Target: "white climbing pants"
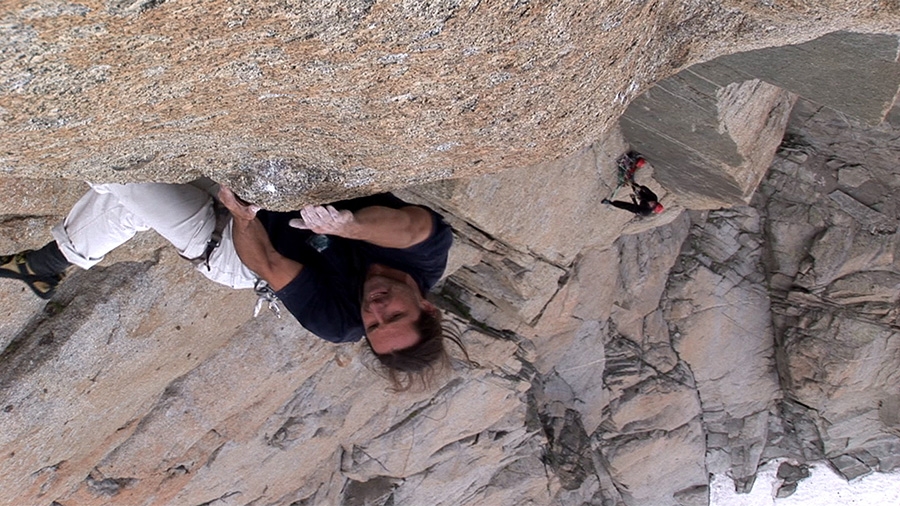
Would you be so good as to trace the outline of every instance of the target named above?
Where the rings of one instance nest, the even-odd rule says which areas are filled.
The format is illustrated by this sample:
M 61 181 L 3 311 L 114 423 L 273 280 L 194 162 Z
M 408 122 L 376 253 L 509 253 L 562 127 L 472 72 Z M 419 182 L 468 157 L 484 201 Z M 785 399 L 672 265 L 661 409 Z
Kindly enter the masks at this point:
M 52 234 L 64 256 L 72 264 L 87 269 L 101 261 L 107 253 L 132 238 L 137 232 L 153 229 L 174 246 L 184 258 L 193 259 L 201 257 L 205 252 L 207 243 L 215 229 L 215 213 L 211 196 L 203 190 L 189 184 L 131 183 L 92 185 L 92 189 L 76 203 L 63 222 L 53 228 Z M 208 270 L 206 263 L 196 266 L 199 271 L 213 281 L 234 288 L 253 288 L 257 276 L 241 262 L 234 248 L 232 237 L 232 225 L 230 219 L 222 234 L 221 244 L 211 253 Z

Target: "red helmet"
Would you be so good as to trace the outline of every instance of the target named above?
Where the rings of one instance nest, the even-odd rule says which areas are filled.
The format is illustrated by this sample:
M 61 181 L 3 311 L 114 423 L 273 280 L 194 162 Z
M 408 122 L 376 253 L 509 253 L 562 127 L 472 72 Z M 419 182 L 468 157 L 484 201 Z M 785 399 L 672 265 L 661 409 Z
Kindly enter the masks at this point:
M 663 212 L 664 211 L 664 207 L 659 203 L 657 203 L 653 209 L 653 213 L 658 214 Z
M 634 162 L 634 167 L 638 169 L 644 167 L 642 166 L 646 165 L 646 161 L 644 158 L 640 157 Z

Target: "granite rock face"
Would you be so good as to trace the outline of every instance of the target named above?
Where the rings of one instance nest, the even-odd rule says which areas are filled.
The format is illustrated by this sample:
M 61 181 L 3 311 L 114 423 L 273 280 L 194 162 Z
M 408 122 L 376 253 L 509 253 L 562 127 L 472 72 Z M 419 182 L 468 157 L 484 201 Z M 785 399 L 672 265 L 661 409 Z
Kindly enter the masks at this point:
M 897 234 L 898 206 L 894 196 L 897 187 L 896 158 L 900 151 L 896 143 L 897 127 L 889 122 L 869 128 L 852 119 L 804 103 L 794 111 L 794 123 L 804 126 L 789 130 L 787 140 L 767 182 L 761 187 L 771 240 L 770 264 L 773 314 L 778 337 L 779 371 L 786 396 L 812 410 L 824 455 L 847 478 L 899 466 L 896 393 L 900 387 L 897 375 L 898 341 L 896 304 L 900 295 L 897 260 Z
M 97 181 L 187 181 L 202 175 L 231 184 L 244 196 L 271 209 L 296 208 L 303 204 L 453 177 L 469 176 L 559 159 L 593 142 L 612 127 L 630 101 L 659 81 L 692 64 L 734 52 L 802 42 L 838 30 L 890 33 L 900 28 L 900 7 L 893 1 L 807 0 L 774 3 L 737 0 L 708 0 L 674 4 L 666 2 L 512 2 L 461 0 L 385 2 L 349 0 L 296 3 L 252 0 L 194 3 L 154 0 L 87 0 L 83 2 L 14 0 L 0 6 L 0 170 L 9 175 Z
M 627 141 L 656 167 L 658 181 L 681 199 L 690 201 L 692 208 L 717 208 L 748 204 L 763 175 L 754 168 L 771 163 L 774 150 L 770 147 L 780 142 L 787 118 L 784 111 L 790 109 L 798 95 L 874 126 L 883 123 L 894 106 L 900 85 L 900 67 L 897 63 L 897 36 L 885 34 L 876 35 L 841 32 L 832 33 L 803 44 L 769 48 L 727 55 L 696 65 L 662 81 L 631 103 L 620 121 Z
M 707 464 L 711 473 L 729 473 L 740 489 L 750 491 L 760 458 L 767 441 L 768 417 L 780 395 L 773 354 L 774 338 L 766 279 L 761 266 L 764 244 L 760 216 L 753 208 L 736 208 L 732 210 L 694 215 L 691 237 L 684 245 L 677 267 L 670 273 L 666 305 L 666 320 L 675 332 L 675 349 L 692 371 L 703 408 L 703 419 L 707 437 Z
M 796 95 L 757 79 L 725 84 L 715 82 L 716 74 L 708 70 L 710 64 L 695 66 L 664 81 L 634 101 L 621 119 L 622 129 L 630 143 L 656 167 L 660 183 L 693 209 L 711 209 L 748 204 L 763 175 L 757 167 L 770 165 L 775 148 L 780 142 Z
M 615 158 L 630 147 L 613 121 L 642 86 L 696 59 L 848 27 L 884 29 L 897 21 L 894 3 L 796 2 L 765 7 L 754 2 L 604 5 L 594 11 L 571 4 L 489 4 L 340 2 L 301 12 L 281 4 L 112 1 L 101 4 L 13 3 L 6 10 L 1 121 L 4 137 L 0 240 L 6 252 L 42 246 L 51 227 L 87 187 L 77 178 L 185 180 L 203 174 L 220 177 L 273 207 L 484 171 L 483 175 L 409 187 L 398 194 L 444 212 L 456 235 L 448 271 L 434 298 L 460 332 L 473 362 L 457 358 L 432 389 L 399 394 L 388 391 L 364 345 L 331 345 L 309 334 L 290 318 L 250 317 L 255 296 L 210 285 L 153 233 L 142 234 L 92 270 L 74 272 L 47 303 L 12 281 L 1 280 L 0 373 L 0 504 L 107 505 L 626 505 L 706 505 L 710 473 L 727 473 L 740 491 L 750 490 L 759 464 L 786 456 L 802 471 L 805 462 L 827 459 L 848 478 L 900 466 L 900 410 L 896 303 L 900 297 L 897 261 L 897 112 L 873 127 L 800 98 L 787 118 L 794 97 L 764 85 L 735 86 L 727 102 L 753 114 L 746 124 L 788 125 L 786 134 L 768 135 L 741 171 L 752 199 L 732 208 L 710 210 L 709 200 L 675 192 L 661 182 L 679 175 L 652 163 L 635 177 L 659 193 L 668 211 L 642 219 L 598 203 L 617 186 Z M 785 468 L 783 495 L 802 483 L 802 472 Z M 453 67 L 424 60 L 457 50 L 464 57 Z M 635 88 L 588 85 L 637 76 Z M 600 52 L 607 42 L 625 52 Z M 603 113 L 584 103 L 606 103 Z

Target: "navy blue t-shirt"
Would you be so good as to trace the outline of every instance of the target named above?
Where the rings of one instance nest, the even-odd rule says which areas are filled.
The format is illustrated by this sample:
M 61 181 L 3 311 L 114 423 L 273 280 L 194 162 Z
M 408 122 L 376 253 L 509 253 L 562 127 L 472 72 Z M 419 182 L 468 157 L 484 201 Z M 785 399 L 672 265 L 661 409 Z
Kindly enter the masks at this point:
M 438 213 L 430 210 L 433 222 L 431 235 L 423 242 L 406 249 L 387 248 L 360 241 L 331 236 L 324 236 L 288 226 L 289 220 L 300 217 L 299 211 L 285 212 L 260 211 L 257 215 L 266 229 L 274 248 L 282 255 L 303 264 L 303 268 L 298 276 L 276 294 L 285 306 L 307 330 L 326 340 L 337 343 L 358 341 L 364 334 L 364 327 L 361 317 L 361 291 L 370 265 L 380 264 L 406 272 L 414 279 L 424 295 L 436 284 L 445 270 L 452 239 L 451 228 Z M 410 205 L 391 194 L 386 193 L 333 203 L 334 208 L 354 211 L 371 206 L 383 206 L 397 209 Z

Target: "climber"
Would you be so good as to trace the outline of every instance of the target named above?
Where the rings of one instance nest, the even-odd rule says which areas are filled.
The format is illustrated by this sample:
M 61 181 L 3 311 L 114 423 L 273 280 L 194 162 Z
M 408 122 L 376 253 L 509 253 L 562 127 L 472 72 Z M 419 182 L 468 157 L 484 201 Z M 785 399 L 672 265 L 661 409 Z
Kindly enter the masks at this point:
M 227 210 L 217 214 L 211 194 L 191 184 L 96 184 L 72 209 L 65 220 L 52 229 L 53 241 L 39 249 L 0 258 L 0 276 L 24 281 L 39 297 L 50 298 L 71 264 L 87 269 L 101 261 L 105 254 L 133 237 L 139 231 L 154 229 L 209 279 L 233 288 L 254 288 L 276 310 L 276 297 L 306 329 L 323 339 L 337 343 L 357 341 L 364 337 L 395 387 L 403 390 L 416 380 L 426 382 L 435 367 L 447 364 L 440 310 L 425 298 L 445 269 L 452 238 L 451 229 L 439 214 L 425 207 L 408 204 L 391 194 L 381 194 L 319 206 L 309 206 L 294 212 L 270 212 L 245 202 L 224 186 L 212 191 Z M 460 346 L 457 337 L 445 336 Z
M 647 187 L 643 185 L 639 185 L 632 180 L 629 182 L 634 193 L 631 196 L 632 202 L 618 201 L 614 201 L 604 198 L 601 203 L 609 205 L 629 211 L 640 216 L 646 216 L 663 212 L 664 208 L 659 202 L 657 195 Z

